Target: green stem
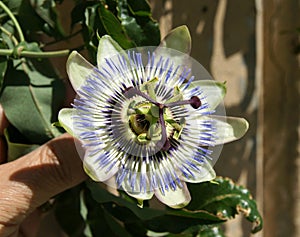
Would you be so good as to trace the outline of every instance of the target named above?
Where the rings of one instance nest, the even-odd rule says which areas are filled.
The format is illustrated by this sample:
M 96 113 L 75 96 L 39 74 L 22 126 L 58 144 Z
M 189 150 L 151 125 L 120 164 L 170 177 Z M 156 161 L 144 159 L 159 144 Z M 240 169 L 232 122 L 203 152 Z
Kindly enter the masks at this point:
M 13 14 L 7 6 L 1 1 L 0 2 L 0 6 L 7 14 L 11 19 L 16 28 L 17 31 L 21 42 L 25 41 L 25 39 L 23 33 L 19 24 L 17 20 Z
M 65 50 L 52 51 L 44 52 L 40 52 L 26 51 L 26 50 L 19 52 L 21 53 L 17 56 L 23 57 L 36 58 L 43 58 L 58 57 L 65 56 L 69 54 L 70 52 L 71 51 L 67 49 Z M 15 52 L 11 49 L 0 49 L 0 55 L 3 56 L 9 56 L 13 55 L 13 52 Z
M 19 44 L 18 40 L 15 38 L 13 34 L 10 33 L 12 32 L 10 32 L 4 28 L 5 27 L 0 26 L 0 30 L 5 34 L 11 39 L 15 46 Z

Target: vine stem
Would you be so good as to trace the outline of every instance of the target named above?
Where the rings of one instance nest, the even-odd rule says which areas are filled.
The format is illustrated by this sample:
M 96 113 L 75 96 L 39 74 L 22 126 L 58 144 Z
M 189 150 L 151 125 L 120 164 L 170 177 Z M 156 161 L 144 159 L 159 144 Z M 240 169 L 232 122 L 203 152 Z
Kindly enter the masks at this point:
M 18 41 L 14 36 L 14 35 L 9 32 L 9 31 L 4 28 L 5 27 L 0 26 L 0 30 L 5 34 L 11 39 L 15 46 L 18 45 L 19 42 Z
M 69 48 L 64 50 L 53 51 L 43 52 L 45 51 L 41 52 L 25 51 L 27 50 L 22 51 L 17 55 L 21 57 L 39 58 L 40 58 L 59 57 L 68 55 L 70 52 Z M 13 55 L 14 51 L 11 49 L 0 49 L 0 55 L 3 56 L 9 56 Z
M 0 6 L 7 14 L 9 16 L 13 22 L 13 24 L 14 24 L 19 36 L 21 42 L 25 41 L 25 39 L 23 33 L 19 24 L 17 20 L 13 14 L 7 6 L 1 1 L 0 2 Z

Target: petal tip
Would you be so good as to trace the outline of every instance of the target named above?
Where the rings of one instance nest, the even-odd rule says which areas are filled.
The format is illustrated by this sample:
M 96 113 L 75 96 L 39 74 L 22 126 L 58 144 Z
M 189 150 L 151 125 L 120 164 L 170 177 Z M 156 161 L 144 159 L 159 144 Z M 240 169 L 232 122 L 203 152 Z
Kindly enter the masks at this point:
M 73 127 L 73 121 L 72 117 L 74 110 L 75 109 L 69 108 L 64 108 L 60 110 L 58 114 L 58 120 L 60 124 L 65 130 L 67 132 L 71 135 L 74 136 Z

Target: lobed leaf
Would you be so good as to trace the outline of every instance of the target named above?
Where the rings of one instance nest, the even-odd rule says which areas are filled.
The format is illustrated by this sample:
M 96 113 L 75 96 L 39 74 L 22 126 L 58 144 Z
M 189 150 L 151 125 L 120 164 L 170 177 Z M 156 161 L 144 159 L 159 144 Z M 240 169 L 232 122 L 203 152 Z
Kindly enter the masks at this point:
M 205 210 L 209 212 L 214 214 L 223 220 L 227 220 L 235 217 L 236 214 L 243 214 L 246 218 L 248 220 L 254 224 L 253 233 L 255 233 L 262 229 L 262 218 L 259 212 L 255 201 L 248 190 L 241 186 L 236 185 L 231 179 L 218 177 L 214 181 L 213 183 L 211 182 L 202 183 L 197 185 L 191 184 L 189 185 L 189 189 L 193 198 L 189 205 L 185 208 L 192 211 L 199 210 Z

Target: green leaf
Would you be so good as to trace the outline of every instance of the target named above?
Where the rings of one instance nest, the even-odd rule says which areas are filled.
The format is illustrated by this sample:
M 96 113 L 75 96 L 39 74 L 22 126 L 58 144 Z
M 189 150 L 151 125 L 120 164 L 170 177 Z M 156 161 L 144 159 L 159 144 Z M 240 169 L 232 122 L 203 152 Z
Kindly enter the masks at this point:
M 47 60 L 38 61 L 34 60 L 14 60 L 15 66 L 10 65 L 7 71 L 1 96 L 0 97 L 0 102 L 4 109 L 7 118 L 14 127 L 27 139 L 27 143 L 37 144 L 41 144 L 61 134 L 60 130 L 52 125 L 53 122 L 57 121 L 57 114 L 60 107 L 63 102 L 64 96 L 64 87 L 62 83 L 53 72 L 52 67 Z
M 162 215 L 166 211 L 151 209 L 146 207 L 142 208 L 139 208 L 136 203 L 132 201 L 130 202 L 127 200 L 121 197 L 114 196 L 114 195 L 109 193 L 94 182 L 88 182 L 87 186 L 91 191 L 93 199 L 94 199 L 99 203 L 106 203 L 113 202 L 117 204 L 117 205 L 124 206 L 129 209 L 138 217 L 143 220 L 151 219 L 151 218 Z
M 97 23 L 97 16 L 98 8 L 100 4 L 100 3 L 98 4 L 94 4 L 85 8 L 84 16 L 85 16 L 84 26 L 86 26 L 87 32 L 84 32 L 89 36 L 89 40 L 91 40 L 95 33 L 95 31 L 99 25 Z M 85 37 L 85 34 L 84 35 Z
M 128 7 L 132 14 L 138 16 L 146 16 L 151 17 L 151 9 L 149 3 L 145 0 L 138 0 L 140 1 L 132 0 L 128 0 Z
M 235 217 L 236 214 L 244 214 L 247 220 L 254 223 L 253 233 L 258 232 L 262 227 L 262 218 L 259 213 L 255 202 L 252 198 L 248 190 L 233 183 L 231 180 L 218 177 L 214 182 L 206 182 L 198 184 L 189 184 L 189 188 L 192 198 L 190 204 L 181 210 L 169 209 L 164 215 L 153 218 L 147 222 L 147 228 L 156 232 L 161 232 L 180 233 L 188 228 L 198 225 L 208 225 L 221 223 Z M 173 225 L 169 225 L 168 223 L 173 223 Z
M 7 59 L 8 61 L 7 57 L 4 56 L 0 56 L 0 92 L 1 90 L 5 74 L 7 69 L 7 64 L 8 66 Z M 5 41 L 4 43 L 2 39 L 1 38 L 0 44 L 0 48 L 2 49 L 6 49 L 7 47 Z
M 106 209 L 104 204 L 100 204 L 94 201 L 95 200 L 91 197 L 89 192 L 85 192 L 85 202 L 88 209 L 87 220 L 88 223 L 91 230 L 93 234 L 93 236 L 108 236 L 115 237 L 113 236 L 124 237 L 131 237 L 131 236 L 120 224 Z
M 142 226 L 146 227 L 152 231 L 161 232 L 167 231 L 173 233 L 179 233 L 192 225 L 205 224 L 219 223 L 224 221 L 216 215 L 205 210 L 198 210 L 196 211 L 184 209 L 179 209 L 177 210 L 168 208 L 164 209 L 156 209 L 145 206 L 143 208 L 139 208 L 136 202 L 121 192 L 119 197 L 112 195 L 102 188 L 96 183 L 92 182 L 88 182 L 87 186 L 91 191 L 92 196 L 94 200 L 101 204 L 106 204 L 111 206 L 109 210 L 114 216 L 122 221 L 127 225 L 131 226 L 131 224 L 136 223 L 133 225 L 141 225 L 140 229 L 141 233 L 143 230 Z M 172 225 L 168 224 L 170 223 L 175 223 Z
M 26 29 L 28 35 L 30 38 L 31 33 L 43 31 L 50 36 L 55 36 L 53 37 L 59 38 L 63 37 L 65 34 L 57 16 L 55 0 L 29 0 L 25 1 L 20 1 L 22 2 L 18 9 L 18 14 L 17 14 L 19 22 L 22 28 L 22 29 Z
M 159 44 L 160 40 L 160 33 L 158 25 L 152 18 L 149 4 L 145 0 L 137 1 L 131 1 L 127 2 L 127 0 L 118 0 L 117 3 L 118 17 L 125 32 L 132 41 L 134 41 L 137 46 L 155 46 Z
M 106 9 L 104 5 L 100 4 L 99 7 L 99 16 L 104 27 L 107 33 L 108 34 L 124 49 L 126 49 L 134 47 L 135 45 L 126 34 L 124 31 L 120 22 L 117 18 L 112 12 L 107 9 Z
M 160 32 L 158 23 L 151 18 L 150 20 L 146 21 L 145 25 L 144 23 L 142 27 L 142 28 L 144 32 L 145 36 L 144 41 L 143 41 L 141 46 L 158 46 L 160 42 Z
M 255 201 L 248 190 L 241 186 L 236 185 L 231 179 L 218 177 L 213 182 L 207 182 L 199 184 L 190 184 L 189 187 L 192 196 L 192 200 L 186 208 L 191 211 L 201 210 L 205 210 L 209 212 L 214 214 L 223 220 L 228 220 L 235 217 L 236 214 L 243 214 L 246 218 L 246 219 L 254 224 L 254 228 L 252 230 L 253 233 L 255 233 L 262 229 L 263 222 Z
M 146 220 L 146 225 L 149 230 L 157 232 L 161 232 L 180 233 L 184 231 L 192 226 L 212 224 L 220 223 L 224 221 L 215 215 L 210 213 L 206 211 L 200 210 L 192 212 L 185 209 L 179 210 L 174 210 L 168 211 L 167 215 L 160 216 L 147 221 Z M 169 224 L 172 223 L 172 225 Z
M 185 230 L 179 234 L 167 234 L 164 236 L 169 237 L 192 237 L 196 236 L 205 237 L 225 237 L 225 236 L 221 228 L 220 229 L 220 224 L 216 224 L 218 225 L 200 225 L 192 226 Z
M 22 2 L 22 0 L 3 0 L 4 4 L 13 12 L 15 13 L 18 12 L 20 6 Z
M 139 25 L 134 17 L 130 16 L 129 15 L 127 7 L 127 0 L 118 0 L 118 8 L 117 6 L 118 12 L 118 18 L 119 18 L 124 29 L 124 30 L 130 38 L 134 40 L 134 41 L 139 47 L 141 44 L 141 43 L 144 39 L 143 31 L 140 25 Z
M 54 210 L 56 219 L 66 234 L 71 237 L 82 237 L 85 229 L 86 224 L 85 221 L 81 215 L 81 205 L 80 200 L 81 186 L 76 186 L 76 187 L 68 190 L 58 195 L 55 200 Z
M 92 6 L 96 4 L 94 2 L 80 1 L 79 1 L 72 10 L 71 15 L 71 28 L 73 28 L 76 23 L 84 23 L 85 19 L 85 12 L 87 8 Z
M 6 130 L 5 128 L 4 135 L 6 140 L 7 146 L 7 159 L 8 161 L 12 161 L 34 150 L 40 146 L 36 144 L 27 144 L 16 142 L 15 142 L 10 138 L 14 136 L 14 135 L 19 137 L 20 135 L 21 134 L 16 134 L 17 131 L 13 131 L 15 130 L 11 127 L 13 126 L 9 126 Z
M 8 49 L 16 47 L 15 46 L 15 42 L 13 42 L 13 38 L 8 35 L 1 30 L 0 29 L 1 35 L 1 43 L 3 43 L 5 44 L 0 46 L 4 46 L 4 49 Z M 11 35 L 13 35 L 15 31 L 15 29 L 12 21 L 10 20 L 7 21 L 1 25 L 4 30 L 11 33 Z

